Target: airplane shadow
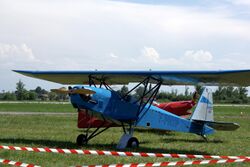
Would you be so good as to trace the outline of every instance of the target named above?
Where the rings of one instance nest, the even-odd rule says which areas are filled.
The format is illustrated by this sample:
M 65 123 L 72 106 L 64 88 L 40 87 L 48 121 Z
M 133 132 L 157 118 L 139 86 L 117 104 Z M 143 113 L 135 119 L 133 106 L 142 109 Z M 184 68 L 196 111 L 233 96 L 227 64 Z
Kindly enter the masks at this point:
M 141 129 L 137 128 L 136 127 L 135 132 L 143 133 L 148 132 L 146 133 L 151 133 L 159 135 L 174 136 L 175 136 L 175 133 L 173 133 L 170 131 L 164 131 L 166 130 L 162 131 L 164 130 L 160 131 L 162 130 L 148 129 Z
M 161 153 L 170 153 L 189 154 L 207 154 L 205 155 L 212 154 L 207 152 L 199 150 L 194 150 L 176 149 L 156 148 L 154 148 L 146 147 L 142 145 L 138 148 L 134 149 L 130 149 L 118 150 L 116 147 L 117 143 L 103 144 L 101 143 L 93 144 L 92 145 L 91 140 L 89 144 L 82 147 L 77 146 L 76 143 L 68 141 L 64 141 L 48 140 L 37 139 L 11 138 L 0 138 L 0 142 L 9 145 L 23 144 L 23 146 L 29 146 L 32 144 L 36 145 L 40 145 L 40 147 L 59 148 L 78 149 L 84 149 L 82 150 L 89 149 L 105 150 L 122 151 L 127 151 L 142 152 Z M 139 144 L 145 144 L 148 142 L 142 142 Z
M 202 151 L 197 149 L 198 150 L 192 150 L 188 149 L 190 150 L 182 149 L 171 149 L 161 148 L 157 148 L 141 147 L 141 146 L 135 150 L 131 150 L 129 151 L 144 152 L 159 153 L 167 153 L 182 154 L 194 154 L 207 155 L 212 154 L 207 152 L 206 151 Z
M 0 142 L 3 143 L 14 145 L 17 144 L 23 144 L 28 146 L 33 145 L 40 145 L 45 147 L 58 148 L 78 148 L 76 144 L 77 143 L 75 143 L 68 141 L 63 141 L 51 140 L 35 139 L 16 138 L 0 138 Z
M 170 138 L 166 138 L 162 140 L 166 143 L 179 142 L 194 143 L 224 143 L 224 141 L 219 139 L 211 139 L 213 140 L 209 139 L 211 140 L 208 139 L 208 141 L 206 141 L 202 139 L 182 139 Z

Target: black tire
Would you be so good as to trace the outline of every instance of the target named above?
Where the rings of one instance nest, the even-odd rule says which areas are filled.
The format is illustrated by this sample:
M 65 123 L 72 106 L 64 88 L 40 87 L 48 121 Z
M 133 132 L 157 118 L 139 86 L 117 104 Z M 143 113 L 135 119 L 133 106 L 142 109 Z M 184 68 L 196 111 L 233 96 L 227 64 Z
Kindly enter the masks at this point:
M 83 134 L 79 134 L 81 135 L 77 135 L 79 136 L 77 137 L 76 142 L 78 146 L 82 146 L 87 144 L 87 136 Z
M 139 146 L 139 142 L 137 138 L 133 137 L 132 137 L 128 140 L 127 147 L 130 148 L 138 148 Z

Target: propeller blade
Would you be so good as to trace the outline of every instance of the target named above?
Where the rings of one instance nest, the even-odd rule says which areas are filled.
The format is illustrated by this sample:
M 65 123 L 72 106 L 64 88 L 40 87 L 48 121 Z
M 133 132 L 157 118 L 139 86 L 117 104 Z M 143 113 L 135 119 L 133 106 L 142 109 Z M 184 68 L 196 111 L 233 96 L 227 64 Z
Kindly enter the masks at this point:
M 51 89 L 51 91 L 56 93 L 63 94 L 70 94 L 68 93 L 77 94 L 82 94 L 86 95 L 86 94 L 90 95 L 91 94 L 95 94 L 96 92 L 92 90 L 88 89 L 72 89 L 68 90 L 64 87 L 57 89 Z
M 92 94 L 95 94 L 96 92 L 92 90 L 88 89 L 75 89 L 71 90 L 72 93 L 79 94 L 90 94 L 88 95 Z
M 61 94 L 67 94 L 71 91 L 68 90 L 64 87 L 57 89 L 51 89 L 51 92 L 53 92 Z

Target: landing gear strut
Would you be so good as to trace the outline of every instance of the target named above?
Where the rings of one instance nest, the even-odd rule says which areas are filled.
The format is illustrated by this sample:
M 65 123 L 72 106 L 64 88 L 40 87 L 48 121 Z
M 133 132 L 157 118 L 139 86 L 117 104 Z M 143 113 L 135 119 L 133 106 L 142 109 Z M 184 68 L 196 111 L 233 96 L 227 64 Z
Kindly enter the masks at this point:
M 101 130 L 99 129 L 103 126 L 101 125 L 100 127 L 96 128 L 97 129 L 93 131 L 89 136 L 88 132 L 89 134 L 89 130 L 90 128 L 87 129 L 86 134 L 87 135 L 83 134 L 78 135 L 77 139 L 76 140 L 77 145 L 80 146 L 87 145 L 88 141 L 98 135 L 110 128 L 111 127 L 105 127 L 105 128 Z
M 201 135 L 201 136 L 205 142 L 208 142 L 208 139 L 206 135 Z
M 127 131 L 124 125 L 125 124 L 122 124 L 123 129 L 124 133 L 122 137 L 121 137 L 119 142 L 117 146 L 118 149 L 131 148 L 138 148 L 139 146 L 139 142 L 137 138 L 135 137 L 133 137 L 134 128 L 133 128 L 131 124 L 130 125 L 128 130 Z

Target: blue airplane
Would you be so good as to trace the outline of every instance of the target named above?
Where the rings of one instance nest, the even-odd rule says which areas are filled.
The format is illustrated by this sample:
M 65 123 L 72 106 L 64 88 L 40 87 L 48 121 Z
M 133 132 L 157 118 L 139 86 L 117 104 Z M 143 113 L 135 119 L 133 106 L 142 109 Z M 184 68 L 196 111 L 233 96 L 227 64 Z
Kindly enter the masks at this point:
M 209 88 L 205 87 L 194 111 L 190 118 L 184 118 L 163 110 L 152 104 L 159 90 L 162 85 L 190 85 L 201 84 L 205 86 L 216 85 L 231 85 L 250 86 L 250 70 L 207 71 L 31 71 L 13 70 L 16 72 L 31 77 L 68 85 L 78 85 L 76 86 L 69 86 L 68 88 L 52 89 L 51 91 L 58 93 L 68 94 L 73 107 L 77 109 L 78 113 L 78 127 L 85 129 L 85 133 L 78 136 L 76 140 L 77 144 L 81 146 L 88 143 L 88 141 L 111 127 L 122 127 L 124 133 L 121 137 L 116 148 L 136 147 L 140 146 L 137 138 L 133 136 L 134 128 L 139 127 L 159 130 L 174 131 L 192 133 L 202 136 L 206 141 L 206 136 L 212 134 L 217 130 L 223 130 L 230 131 L 238 129 L 239 125 L 235 123 L 215 122 L 213 115 L 213 105 L 212 92 Z M 120 84 L 124 85 L 130 83 L 137 83 L 134 87 L 125 94 L 121 94 L 113 90 L 110 85 L 115 85 Z M 136 99 L 131 93 L 142 85 L 144 89 L 142 96 Z M 94 128 L 96 130 L 89 130 Z

